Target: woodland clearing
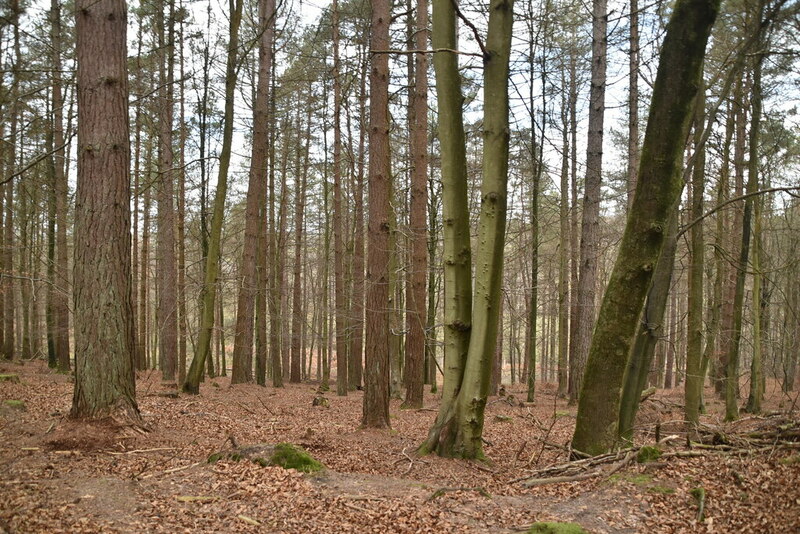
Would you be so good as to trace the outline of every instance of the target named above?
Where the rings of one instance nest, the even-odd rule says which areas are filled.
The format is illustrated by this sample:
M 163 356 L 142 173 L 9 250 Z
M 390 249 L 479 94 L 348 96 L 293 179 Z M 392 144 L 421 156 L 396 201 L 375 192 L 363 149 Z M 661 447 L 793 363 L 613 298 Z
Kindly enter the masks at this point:
M 539 384 L 536 404 L 524 403 L 522 386 L 507 387 L 506 395 L 488 400 L 484 437 L 488 463 L 414 456 L 436 414 L 439 398 L 426 392 L 424 410 L 403 410 L 398 399 L 391 402 L 391 431 L 359 429 L 363 392 L 356 391 L 343 398 L 326 392 L 327 406 L 311 405 L 320 394 L 316 383 L 290 384 L 280 390 L 252 385 L 230 386 L 229 378 L 206 379 L 198 396 L 179 395 L 162 384 L 159 372 L 139 372 L 136 395 L 147 431 L 106 422 L 86 423 L 68 419 L 72 393 L 71 377 L 48 369 L 44 361 L 0 365 L 0 372 L 20 379 L 0 381 L 0 486 L 0 532 L 410 532 L 523 532 L 536 521 L 571 521 L 592 532 L 800 532 L 800 431 L 796 394 L 784 395 L 776 384 L 768 383 L 765 415 L 743 417 L 735 423 L 721 423 L 724 406 L 707 388 L 708 412 L 702 419 L 703 444 L 688 446 L 682 430 L 682 388 L 660 390 L 643 403 L 637 421 L 637 445 L 654 444 L 657 427 L 663 456 L 647 463 L 637 463 L 634 449 L 599 462 L 552 468 L 567 462 L 576 409 L 555 396 L 555 385 Z M 287 442 L 302 447 L 327 467 L 313 475 L 255 463 L 241 452 L 254 445 Z M 703 512 L 699 513 L 699 487 L 703 490 Z M 209 463 L 209 456 L 220 451 L 222 459 Z M 577 480 L 557 483 L 554 476 Z

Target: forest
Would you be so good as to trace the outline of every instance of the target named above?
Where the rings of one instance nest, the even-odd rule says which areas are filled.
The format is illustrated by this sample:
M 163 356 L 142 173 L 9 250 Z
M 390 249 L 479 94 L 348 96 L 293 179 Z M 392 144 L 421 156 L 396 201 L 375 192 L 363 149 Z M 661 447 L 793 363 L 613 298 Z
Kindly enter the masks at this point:
M 404 0 L 227 0 L 7 0 L 0 5 L 0 402 L 0 532 L 505 532 L 788 532 L 800 530 L 800 121 L 800 3 L 795 0 L 591 0 Z

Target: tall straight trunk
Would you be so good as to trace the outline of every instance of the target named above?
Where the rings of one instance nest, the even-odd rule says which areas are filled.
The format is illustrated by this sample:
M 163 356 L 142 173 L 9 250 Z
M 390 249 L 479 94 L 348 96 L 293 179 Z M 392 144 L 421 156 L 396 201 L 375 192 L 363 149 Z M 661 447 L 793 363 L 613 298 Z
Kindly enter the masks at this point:
M 338 0 L 332 1 L 333 63 L 333 91 L 334 95 L 333 126 L 334 137 L 333 156 L 333 207 L 334 261 L 334 300 L 336 323 L 337 394 L 346 397 L 348 386 L 347 337 L 347 326 L 346 293 L 344 273 L 344 232 L 342 200 L 341 123 L 341 95 L 339 45 L 339 15 Z
M 301 278 L 303 259 L 302 252 L 304 239 L 304 217 L 307 181 L 310 166 L 309 162 L 310 154 L 311 130 L 311 106 L 308 106 L 306 118 L 305 141 L 303 148 L 303 161 L 300 180 L 296 180 L 295 199 L 295 232 L 293 278 L 293 294 L 291 346 L 291 365 L 290 382 L 297 383 L 302 380 L 303 359 L 302 342 L 302 328 L 305 318 L 307 309 L 305 305 L 303 296 L 305 289 Z
M 362 423 L 365 427 L 390 428 L 389 413 L 389 299 L 389 230 L 391 177 L 389 142 L 389 119 L 388 100 L 389 77 L 388 54 L 373 54 L 371 59 L 370 80 L 369 171 L 368 190 L 369 197 L 367 278 L 365 356 L 365 389 L 362 414 Z M 389 0 L 372 0 L 371 37 L 371 49 L 384 51 L 389 49 L 389 30 L 391 7 Z
M 627 208 L 631 207 L 635 190 L 640 156 L 639 151 L 639 115 L 638 111 L 639 99 L 638 85 L 640 48 L 639 31 L 639 5 L 638 0 L 630 0 L 629 61 L 628 122 L 628 155 L 627 162 L 628 166 L 627 187 Z
M 275 0 L 259 0 L 258 9 L 258 28 L 259 42 L 258 77 L 254 107 L 253 136 L 245 214 L 245 230 L 241 262 L 241 279 L 238 295 L 233 359 L 232 384 L 252 382 L 254 308 L 256 295 L 259 291 L 257 272 L 257 256 L 262 219 L 260 215 L 265 204 L 267 162 L 269 137 L 270 81 L 272 58 L 273 23 L 275 7 Z
M 704 234 L 703 221 L 699 221 L 692 226 L 690 233 L 688 283 L 686 377 L 684 390 L 685 400 L 685 419 L 690 428 L 698 425 L 702 398 L 702 391 L 704 380 L 702 365 L 703 335 L 704 328 L 703 314 L 704 288 L 703 284 L 704 272 Z M 703 195 L 705 184 L 705 149 L 702 143 L 705 111 L 704 87 L 701 82 L 697 99 L 694 122 L 694 157 L 691 193 L 691 220 L 696 220 L 703 215 Z
M 528 317 L 529 325 L 526 346 L 527 374 L 526 378 L 527 386 L 526 398 L 527 402 L 533 402 L 535 397 L 536 365 L 536 351 L 538 327 L 537 314 L 538 310 L 539 232 L 539 195 L 541 178 L 543 170 L 543 156 L 544 134 L 546 115 L 545 89 L 542 90 L 543 105 L 539 139 L 537 144 L 533 103 L 534 99 L 534 47 L 533 30 L 531 25 L 529 48 L 529 66 L 531 74 L 529 86 L 529 92 L 531 128 L 531 138 L 530 142 L 532 174 L 531 213 L 531 272 L 529 313 Z M 541 82 L 543 88 L 547 86 L 547 64 L 545 58 L 547 54 L 547 48 L 543 47 L 541 65 Z M 533 25 L 533 3 L 529 1 L 529 24 Z M 548 17 L 544 16 L 542 32 L 546 34 Z M 550 3 L 546 2 L 544 8 L 545 14 L 549 13 Z
M 558 359 L 558 383 L 557 396 L 562 397 L 567 394 L 569 385 L 567 368 L 573 373 L 577 366 L 576 323 L 578 319 L 579 308 L 578 299 L 579 255 L 578 190 L 577 163 L 577 99 L 578 95 L 577 82 L 577 59 L 574 53 L 569 58 L 569 96 L 568 107 L 569 111 L 570 163 L 570 194 L 571 200 L 569 245 L 570 249 L 570 296 L 569 343 L 568 360 Z
M 122 422 L 139 422 L 139 413 L 135 398 L 135 380 L 133 356 L 135 339 L 131 304 L 130 249 L 130 154 L 127 103 L 128 99 L 125 3 L 121 0 L 80 0 L 76 5 L 78 128 L 78 177 L 76 195 L 74 289 L 75 307 L 75 384 L 71 413 L 72 417 L 87 418 L 111 417 Z
M 761 406 L 764 394 L 763 355 L 764 346 L 763 339 L 765 329 L 762 312 L 764 293 L 762 288 L 764 277 L 762 273 L 761 258 L 761 236 L 762 198 L 756 198 L 754 208 L 754 217 L 752 265 L 753 274 L 752 297 L 752 319 L 753 351 L 751 363 L 749 396 L 745 410 L 749 413 L 757 414 L 761 412 Z
M 645 298 L 651 284 L 652 276 L 665 241 L 669 218 L 682 189 L 682 153 L 702 72 L 702 63 L 709 34 L 717 14 L 719 0 L 678 0 L 670 19 L 662 47 L 644 143 L 636 192 L 618 254 L 603 301 L 591 345 L 581 394 L 572 446 L 576 450 L 593 455 L 609 451 L 617 442 L 622 383 L 631 345 L 636 333 Z
M 9 97 L 10 101 L 9 136 L 10 142 L 7 146 L 6 170 L 9 175 L 13 174 L 17 164 L 16 157 L 18 146 L 19 84 L 21 61 L 20 36 L 20 18 L 22 10 L 18 0 L 11 0 L 9 6 L 12 18 L 11 23 L 13 27 L 13 55 L 12 78 Z M 3 289 L 4 307 L 4 327 L 2 354 L 5 359 L 12 360 L 15 355 L 15 333 L 14 329 L 16 308 L 13 277 L 6 275 Z M 5 204 L 3 249 L 3 265 L 8 275 L 14 271 L 13 254 L 15 245 L 14 220 L 14 180 L 9 180 L 5 185 Z
M 735 206 L 731 225 L 727 232 L 727 251 L 728 257 L 733 259 L 728 269 L 728 275 L 725 285 L 725 298 L 722 312 L 721 341 L 721 378 L 718 391 L 723 399 L 726 395 L 729 359 L 733 351 L 736 340 L 736 298 L 739 272 L 743 267 L 734 261 L 741 256 L 741 236 L 743 232 L 743 204 L 740 200 Z M 733 152 L 734 182 L 733 198 L 741 196 L 744 192 L 744 176 L 746 144 L 746 105 L 744 99 L 748 90 L 746 80 L 740 78 L 735 85 L 732 101 L 733 128 L 735 137 Z M 733 387 L 738 398 L 738 378 Z
M 483 129 L 484 149 L 480 212 L 478 226 L 478 242 L 480 246 L 476 257 L 474 306 L 470 339 L 462 377 L 455 400 L 451 403 L 442 402 L 439 416 L 429 432 L 428 440 L 422 446 L 423 451 L 435 451 L 442 456 L 453 456 L 478 459 L 484 456 L 482 438 L 485 408 L 494 352 L 496 344 L 499 318 L 506 216 L 509 142 L 508 105 L 509 60 L 511 44 L 513 15 L 513 3 L 508 0 L 493 0 L 489 7 L 488 29 L 484 57 L 484 108 Z M 449 412 L 441 414 L 446 405 Z
M 421 408 L 423 404 L 423 391 L 426 339 L 425 328 L 427 319 L 426 300 L 427 248 L 427 192 L 428 160 L 427 147 L 428 135 L 427 96 L 428 88 L 427 71 L 428 63 L 426 54 L 420 53 L 414 56 L 415 65 L 414 84 L 410 92 L 411 100 L 409 107 L 413 114 L 413 128 L 411 132 L 411 181 L 410 204 L 411 271 L 407 285 L 407 310 L 406 322 L 407 326 L 405 375 L 406 391 L 405 406 L 413 408 Z M 416 10 L 415 47 L 418 51 L 427 49 L 428 0 L 417 0 Z
M 149 297 L 150 293 L 149 278 L 151 205 L 151 187 L 144 187 L 143 204 L 143 216 L 141 246 L 140 281 L 139 291 L 140 295 L 138 300 L 140 308 L 138 315 L 139 326 L 138 331 L 138 341 L 142 369 L 150 368 L 150 304 Z M 145 143 L 146 162 L 144 166 L 144 175 L 150 180 L 150 171 L 152 160 L 152 138 L 148 136 Z
M 435 54 L 433 59 L 439 115 L 438 120 L 438 132 L 441 157 L 443 241 L 444 312 L 444 380 L 441 403 L 437 418 L 420 450 L 424 452 L 438 451 L 440 427 L 446 423 L 461 385 L 470 340 L 472 307 L 471 256 L 467 191 L 466 145 L 462 112 L 463 97 L 457 55 L 443 51 Z M 449 0 L 433 0 L 432 48 L 456 50 L 457 46 L 455 5 Z
M 727 261 L 723 249 L 727 227 L 727 211 L 723 210 L 716 215 L 716 234 L 714 238 L 714 279 L 713 288 L 709 297 L 710 319 L 706 329 L 706 344 L 704 350 L 702 366 L 702 372 L 705 377 L 711 364 L 712 381 L 716 388 L 720 381 L 719 376 L 721 357 L 718 350 L 720 343 L 720 330 L 723 301 L 723 286 L 727 273 Z M 728 159 L 729 147 L 733 131 L 732 122 L 729 118 L 727 122 L 721 169 L 719 175 L 717 191 L 717 205 L 721 204 L 728 198 Z M 701 398 L 701 412 L 704 411 L 704 402 Z
M 274 259 L 274 275 L 276 280 L 278 312 L 276 316 L 278 320 L 274 325 L 275 331 L 278 337 L 277 351 L 280 361 L 282 378 L 282 382 L 289 381 L 290 374 L 288 332 L 287 328 L 289 321 L 284 320 L 283 316 L 288 308 L 289 300 L 288 279 L 286 275 L 287 245 L 288 235 L 287 231 L 288 191 L 288 162 L 290 150 L 288 143 L 283 143 L 282 150 L 280 175 L 281 175 L 280 203 L 278 212 L 277 229 L 277 240 L 276 255 Z M 289 131 L 289 124 L 287 120 L 282 126 L 281 131 Z
M 188 332 L 186 291 L 186 254 L 185 231 L 186 167 L 186 150 L 187 134 L 185 104 L 185 78 L 184 41 L 184 23 L 182 19 L 179 28 L 179 110 L 179 135 L 178 142 L 179 146 L 178 179 L 176 223 L 178 257 L 177 264 L 178 316 L 178 383 L 182 384 L 186 379 L 187 339 Z M 179 9 L 183 10 L 183 0 L 181 0 Z
M 436 349 L 437 342 L 436 323 L 438 288 L 436 268 L 436 247 L 438 233 L 437 228 L 438 211 L 437 207 L 438 201 L 433 178 L 429 173 L 428 186 L 428 196 L 429 200 L 428 215 L 428 265 L 427 302 L 425 368 L 425 383 L 431 385 L 431 393 L 438 392 Z
M 566 94 L 562 98 L 562 156 L 560 178 L 560 192 L 559 215 L 560 226 L 559 245 L 558 305 L 558 354 L 557 358 L 559 370 L 566 372 L 566 364 L 568 360 L 569 342 L 569 244 L 570 237 L 569 218 L 569 149 L 570 145 L 568 116 L 570 103 Z
M 219 172 L 217 182 L 208 253 L 206 260 L 204 281 L 202 290 L 200 327 L 194 357 L 183 386 L 184 392 L 195 394 L 199 393 L 199 385 L 207 359 L 212 360 L 209 356 L 214 319 L 214 308 L 216 293 L 216 285 L 219 268 L 221 237 L 232 145 L 238 45 L 239 41 L 239 30 L 242 14 L 243 0 L 229 0 L 229 40 L 227 50 L 225 86 L 225 107 L 223 123 L 223 137 L 219 160 Z
M 367 126 L 364 122 L 367 114 L 366 103 L 367 99 L 366 88 L 367 75 L 369 65 L 366 52 L 364 52 L 360 71 L 359 104 L 359 115 L 361 123 L 359 131 L 358 166 L 354 191 L 354 244 L 353 263 L 352 325 L 351 347 L 349 353 L 348 385 L 352 388 L 361 387 L 363 366 L 364 312 L 365 278 L 365 258 L 364 213 L 363 200 L 366 158 L 366 142 Z
M 62 84 L 60 70 L 62 66 L 61 59 L 61 22 L 60 5 L 58 0 L 51 0 L 51 38 L 53 65 L 52 95 L 53 113 L 54 176 L 56 228 L 56 290 L 53 295 L 54 349 L 59 371 L 64 372 L 70 370 L 69 313 L 69 282 L 67 240 L 68 208 L 68 191 L 63 123 L 63 105 Z
M 593 0 L 592 25 L 592 62 L 590 92 L 585 185 L 581 226 L 579 279 L 577 289 L 578 313 L 573 327 L 572 341 L 575 345 L 575 356 L 570 375 L 569 400 L 571 404 L 577 403 L 589 350 L 595 318 L 595 309 L 599 245 L 600 201 L 602 177 L 603 129 L 605 110 L 605 99 L 607 56 L 607 0 Z
M 739 415 L 738 400 L 738 368 L 744 301 L 744 288 L 748 265 L 753 206 L 757 199 L 753 196 L 759 189 L 759 146 L 762 110 L 761 89 L 761 67 L 764 55 L 760 53 L 755 56 L 751 102 L 752 111 L 749 138 L 749 159 L 747 169 L 748 176 L 746 192 L 750 196 L 746 198 L 743 212 L 741 244 L 733 303 L 733 324 L 732 339 L 727 357 L 725 398 L 726 410 L 725 420 L 729 421 L 737 419 Z M 762 22 L 764 3 L 759 1 L 756 24 Z M 758 309 L 760 302 L 754 300 L 753 307 Z M 758 342 L 754 340 L 755 345 L 758 346 Z M 762 377 L 757 376 L 758 382 Z M 760 353 L 756 356 L 760 359 Z M 761 325 L 757 323 L 754 327 Z
M 173 128 L 174 99 L 173 94 L 174 64 L 174 1 L 169 1 L 168 29 L 165 25 L 163 5 L 157 6 L 156 23 L 160 52 L 159 79 L 159 175 L 157 191 L 158 212 L 157 223 L 158 245 L 157 280 L 158 303 L 157 308 L 157 317 L 159 346 L 158 351 L 163 381 L 175 381 L 177 364 L 177 277 L 175 251 L 174 179 Z

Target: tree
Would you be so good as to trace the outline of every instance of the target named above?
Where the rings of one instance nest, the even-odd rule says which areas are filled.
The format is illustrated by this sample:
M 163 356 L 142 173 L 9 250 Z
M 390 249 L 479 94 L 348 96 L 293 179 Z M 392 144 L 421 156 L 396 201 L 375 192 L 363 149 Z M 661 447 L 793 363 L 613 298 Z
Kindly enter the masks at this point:
M 126 45 L 126 9 L 123 0 L 79 0 L 76 5 L 78 113 L 78 176 L 76 198 L 74 286 L 75 314 L 75 385 L 71 413 L 72 417 L 89 418 L 110 417 L 125 421 L 139 421 L 139 413 L 135 398 L 134 351 L 134 329 L 131 302 L 130 253 L 130 193 L 127 62 Z
M 259 37 L 258 58 L 258 76 L 254 108 L 252 149 L 245 212 L 245 231 L 241 263 L 241 282 L 238 296 L 233 361 L 232 383 L 244 383 L 252 381 L 254 313 L 255 298 L 259 288 L 256 266 L 260 233 L 265 221 L 263 215 L 266 203 L 266 180 L 269 140 L 272 51 L 275 5 L 274 0 L 259 0 L 259 17 L 257 29 Z
M 168 18 L 166 24 L 162 4 L 156 6 L 156 21 L 157 41 L 159 45 L 159 128 L 158 159 L 159 167 L 157 194 L 158 211 L 157 222 L 158 249 L 157 288 L 158 301 L 157 306 L 158 338 L 159 342 L 158 353 L 163 380 L 174 381 L 177 368 L 177 355 L 178 351 L 177 328 L 178 311 L 177 300 L 177 276 L 175 250 L 174 168 L 173 139 L 174 93 L 173 89 L 174 73 L 174 2 L 170 1 Z
M 389 419 L 389 281 L 390 184 L 391 176 L 389 145 L 389 113 L 388 106 L 389 70 L 388 66 L 389 28 L 391 9 L 389 0 L 372 0 L 371 39 L 371 49 L 384 52 L 372 54 L 370 76 L 369 162 L 368 187 L 369 198 L 367 242 L 368 251 L 367 274 L 364 394 L 362 424 L 367 427 L 387 428 L 391 426 Z
M 642 152 L 636 192 L 592 340 L 579 402 L 575 433 L 571 444 L 575 450 L 594 455 L 610 450 L 618 440 L 618 422 L 622 382 L 630 349 L 655 266 L 662 251 L 671 210 L 682 189 L 682 155 L 701 75 L 706 44 L 719 7 L 719 0 L 678 0 L 669 22 L 661 52 Z
M 213 209 L 212 222 L 201 297 L 201 313 L 199 333 L 194 357 L 183 386 L 183 392 L 195 394 L 199 393 L 199 384 L 203 374 L 203 369 L 207 359 L 210 361 L 210 345 L 214 323 L 216 288 L 220 257 L 221 238 L 233 136 L 233 121 L 239 36 L 239 28 L 242 16 L 242 0 L 229 0 L 229 37 L 227 50 L 225 84 L 225 107 L 223 125 L 223 138 L 220 154 L 219 171 Z
M 346 397 L 348 388 L 347 329 L 347 303 L 345 282 L 344 217 L 342 203 L 342 159 L 341 118 L 342 105 L 339 50 L 340 44 L 339 9 L 338 0 L 332 1 L 333 81 L 334 104 L 333 121 L 334 140 L 333 155 L 333 227 L 334 241 L 334 299 L 336 323 L 335 335 L 336 343 L 337 375 L 337 395 Z
M 594 0 L 592 16 L 592 57 L 585 185 L 581 226 L 579 278 L 576 290 L 578 306 L 576 321 L 572 323 L 571 344 L 573 354 L 569 387 L 569 397 L 571 405 L 577 402 L 595 320 L 595 288 L 597 281 L 599 246 L 600 201 L 602 178 L 603 131 L 605 109 L 605 97 L 607 56 L 607 0 Z
M 411 134 L 411 184 L 410 207 L 411 269 L 407 288 L 407 326 L 405 378 L 406 388 L 405 406 L 412 408 L 421 408 L 423 404 L 424 361 L 426 341 L 425 326 L 427 320 L 426 299 L 427 249 L 427 186 L 428 164 L 427 141 L 428 135 L 427 92 L 428 87 L 427 72 L 428 60 L 424 51 L 427 47 L 428 5 L 427 0 L 417 0 L 416 12 L 415 47 L 420 52 L 411 56 L 414 60 L 414 83 L 410 91 L 410 100 L 409 107 L 412 117 L 410 121 L 413 127 Z
M 490 5 L 487 37 L 483 52 L 484 71 L 483 178 L 481 189 L 481 208 L 478 225 L 478 251 L 475 269 L 475 287 L 469 344 L 460 382 L 456 385 L 445 386 L 445 392 L 458 391 L 450 402 L 443 401 L 436 421 L 429 431 L 428 439 L 420 447 L 421 452 L 435 451 L 439 455 L 478 459 L 483 458 L 482 434 L 485 408 L 497 336 L 499 318 L 507 200 L 509 135 L 508 116 L 508 83 L 513 14 L 513 3 L 509 0 L 493 0 Z

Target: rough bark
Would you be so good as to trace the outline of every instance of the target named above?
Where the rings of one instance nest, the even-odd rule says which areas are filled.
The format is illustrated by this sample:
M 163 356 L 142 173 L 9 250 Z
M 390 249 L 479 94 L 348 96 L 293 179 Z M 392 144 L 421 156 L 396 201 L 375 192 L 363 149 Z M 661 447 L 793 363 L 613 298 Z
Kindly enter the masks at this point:
M 158 206 L 157 227 L 158 248 L 157 253 L 157 308 L 158 354 L 163 381 L 175 381 L 177 365 L 177 278 L 175 250 L 175 236 L 173 126 L 174 102 L 173 94 L 174 62 L 174 11 L 173 2 L 169 2 L 169 16 L 165 25 L 163 5 L 159 4 L 156 10 L 156 28 L 159 47 L 159 125 L 157 202 Z
M 585 185 L 581 226 L 579 279 L 576 291 L 578 308 L 576 320 L 572 327 L 571 339 L 575 347 L 573 365 L 571 365 L 569 381 L 569 402 L 573 404 L 577 402 L 589 350 L 595 318 L 595 310 L 599 247 L 600 202 L 602 177 L 603 129 L 605 110 L 605 99 L 607 56 L 607 0 L 594 0 L 592 18 L 592 62 L 590 92 Z
M 135 398 L 135 381 L 133 361 L 134 329 L 131 305 L 130 254 L 130 156 L 127 105 L 126 9 L 123 0 L 80 0 L 76 5 L 78 128 L 78 177 L 76 197 L 74 289 L 75 309 L 75 384 L 71 413 L 72 417 L 87 418 L 111 417 L 126 422 L 138 422 L 139 414 Z
M 258 76 L 254 106 L 253 134 L 247 196 L 245 210 L 245 229 L 241 263 L 241 279 L 238 295 L 233 357 L 232 384 L 252 382 L 254 314 L 255 300 L 260 287 L 258 283 L 257 266 L 262 217 L 260 216 L 265 205 L 267 161 L 269 137 L 269 110 L 272 55 L 272 41 L 274 34 L 273 16 L 275 9 L 275 0 L 260 0 L 258 4 Z
M 700 81 L 702 63 L 709 34 L 718 10 L 718 0 L 679 0 L 668 23 L 655 83 L 651 108 L 643 147 L 637 188 L 619 251 L 604 298 L 590 349 L 579 405 L 572 448 L 593 455 L 608 451 L 617 441 L 619 410 L 622 381 L 631 345 L 656 263 L 661 254 L 671 210 L 682 189 L 682 154 L 691 118 L 692 107 Z
M 413 117 L 413 129 L 411 133 L 411 178 L 409 231 L 411 242 L 411 271 L 407 285 L 407 313 L 406 362 L 405 373 L 406 393 L 405 406 L 412 408 L 421 408 L 423 403 L 424 361 L 425 361 L 427 308 L 426 296 L 427 255 L 427 209 L 428 155 L 427 151 L 428 131 L 427 96 L 428 88 L 427 71 L 428 63 L 426 53 L 413 55 L 415 63 L 414 80 L 409 107 Z M 415 47 L 418 51 L 427 49 L 428 0 L 417 0 L 416 10 Z
M 368 192 L 369 196 L 368 219 L 368 241 L 365 352 L 365 388 L 362 415 L 362 423 L 365 427 L 390 428 L 389 413 L 389 280 L 390 182 L 391 178 L 389 143 L 389 117 L 388 102 L 389 70 L 387 54 L 373 54 L 371 59 L 370 78 L 369 162 Z M 371 0 L 371 46 L 373 50 L 387 50 L 389 46 L 389 30 L 391 7 L 389 0 Z

